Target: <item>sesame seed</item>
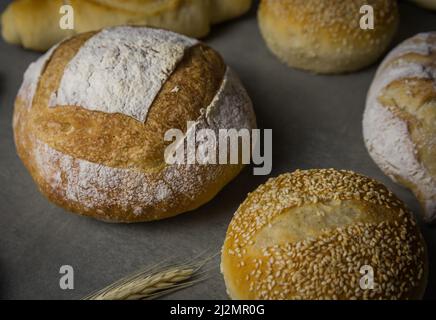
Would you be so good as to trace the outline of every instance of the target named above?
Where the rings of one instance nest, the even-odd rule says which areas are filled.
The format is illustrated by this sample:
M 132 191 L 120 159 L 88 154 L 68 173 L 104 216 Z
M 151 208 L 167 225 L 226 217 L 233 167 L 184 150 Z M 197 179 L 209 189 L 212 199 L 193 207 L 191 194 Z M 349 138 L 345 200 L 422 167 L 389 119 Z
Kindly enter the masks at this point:
M 236 213 L 229 227 L 225 246 L 238 254 L 239 259 L 252 262 L 246 265 L 246 272 L 252 277 L 256 277 L 256 284 L 251 292 L 255 298 L 269 299 L 405 299 L 416 289 L 424 275 L 425 252 L 422 237 L 414 226 L 413 217 L 401 201 L 378 182 L 349 171 L 339 171 L 332 169 L 297 171 L 291 174 L 285 174 L 270 180 L 248 196 Z M 390 216 L 383 221 L 377 222 L 358 223 L 322 230 L 317 236 L 294 242 L 279 243 L 266 247 L 261 247 L 258 255 L 253 255 L 253 248 L 257 246 L 256 235 L 266 227 L 275 228 L 274 221 L 289 209 L 315 203 L 325 203 L 335 199 L 343 201 L 350 200 L 356 201 L 356 193 L 361 201 L 377 207 L 390 208 Z M 362 276 L 359 269 L 364 265 L 369 265 L 374 268 L 375 289 L 370 291 L 360 289 L 359 282 Z

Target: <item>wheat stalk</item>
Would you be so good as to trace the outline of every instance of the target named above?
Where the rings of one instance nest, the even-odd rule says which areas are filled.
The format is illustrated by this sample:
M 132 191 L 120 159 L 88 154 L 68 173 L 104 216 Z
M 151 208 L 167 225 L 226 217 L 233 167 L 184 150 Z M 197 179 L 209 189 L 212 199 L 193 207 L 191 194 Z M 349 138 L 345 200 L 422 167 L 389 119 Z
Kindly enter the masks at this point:
M 188 263 L 177 265 L 164 267 L 160 264 L 154 266 L 140 271 L 132 275 L 128 276 L 105 288 L 84 298 L 86 300 L 135 300 L 154 299 L 162 296 L 194 285 L 197 283 L 205 280 L 206 271 L 200 271 L 215 255 L 195 263 Z

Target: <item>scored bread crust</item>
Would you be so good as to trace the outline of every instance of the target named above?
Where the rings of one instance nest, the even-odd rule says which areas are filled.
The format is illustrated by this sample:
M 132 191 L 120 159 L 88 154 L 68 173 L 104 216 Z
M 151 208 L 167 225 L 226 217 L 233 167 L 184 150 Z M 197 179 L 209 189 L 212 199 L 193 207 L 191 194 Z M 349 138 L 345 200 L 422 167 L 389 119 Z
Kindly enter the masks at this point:
M 222 251 L 221 268 L 229 295 L 233 299 L 417 299 L 424 295 L 428 272 L 427 255 L 424 240 L 411 214 L 399 199 L 378 182 L 352 172 L 323 169 L 317 170 L 298 171 L 271 179 L 248 196 L 238 209 L 229 226 Z M 362 266 L 371 266 L 374 271 L 374 290 L 364 290 L 360 288 L 361 270 Z
M 425 212 L 424 217 L 427 222 L 435 221 L 436 217 L 436 91 L 436 32 L 419 34 L 405 41 L 392 51 L 386 58 L 379 69 L 369 91 L 363 121 L 363 130 L 365 142 L 368 150 L 373 159 L 384 172 L 394 180 L 412 190 L 419 200 Z
M 387 48 L 391 42 L 398 26 L 399 18 L 397 2 L 393 0 L 344 0 L 262 0 L 258 12 L 260 30 L 270 50 L 282 61 L 292 67 L 319 73 L 338 73 L 355 71 L 374 63 Z M 375 30 L 361 30 L 360 21 L 363 15 L 359 9 L 364 5 L 370 5 L 374 8 Z
M 37 1 L 31 0 L 16 0 L 10 4 L 2 15 L 2 35 L 7 42 L 18 44 L 30 49 L 44 51 L 64 39 L 80 33 L 99 30 L 106 27 L 123 25 L 127 24 L 132 25 L 148 26 L 170 30 L 193 37 L 200 38 L 205 36 L 209 33 L 211 25 L 240 16 L 249 10 L 252 0 L 125 0 L 121 1 L 115 0 L 41 0 Z M 74 30 L 64 30 L 59 27 L 59 9 L 66 4 L 72 5 L 74 12 Z
M 167 80 L 150 108 L 145 122 L 141 122 L 127 115 L 88 110 L 89 106 L 61 106 L 49 107 L 50 98 L 57 89 L 65 68 L 86 42 L 92 40 L 95 32 L 77 36 L 62 43 L 54 50 L 29 68 L 28 77 L 39 82 L 33 98 L 29 93 L 29 79 L 25 80 L 16 100 L 14 118 L 14 132 L 18 153 L 42 192 L 52 201 L 69 210 L 102 220 L 116 222 L 135 222 L 162 219 L 195 209 L 212 199 L 222 188 L 240 172 L 243 165 L 167 165 L 164 160 L 165 149 L 171 142 L 164 142 L 164 133 L 170 129 L 179 129 L 185 132 L 185 141 L 193 132 L 187 128 L 187 121 L 195 121 L 197 129 L 206 128 L 216 131 L 228 128 L 251 129 L 256 127 L 255 115 L 248 95 L 237 77 L 216 52 L 202 44 L 187 48 L 185 55 Z M 38 70 L 42 71 L 40 77 L 29 76 Z

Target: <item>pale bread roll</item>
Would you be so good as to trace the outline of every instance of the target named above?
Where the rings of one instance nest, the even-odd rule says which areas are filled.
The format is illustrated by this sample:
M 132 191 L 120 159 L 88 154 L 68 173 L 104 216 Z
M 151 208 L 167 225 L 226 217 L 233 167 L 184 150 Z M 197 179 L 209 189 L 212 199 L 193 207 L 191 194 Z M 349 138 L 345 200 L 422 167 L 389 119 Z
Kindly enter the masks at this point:
M 14 131 L 18 153 L 42 192 L 53 202 L 69 210 L 102 220 L 114 222 L 135 222 L 162 219 L 195 209 L 212 199 L 222 188 L 240 172 L 242 165 L 170 165 L 165 159 L 165 149 L 171 142 L 164 142 L 164 134 L 171 129 L 181 129 L 185 134 L 184 143 L 195 134 L 193 127 L 187 128 L 187 121 L 194 121 L 197 129 L 211 129 L 217 134 L 218 129 L 251 129 L 257 127 L 251 102 L 240 81 L 231 69 L 227 67 L 218 53 L 194 39 L 164 30 L 135 27 L 113 27 L 102 31 L 82 34 L 65 41 L 53 48 L 28 68 L 15 104 Z
M 258 12 L 260 30 L 269 48 L 280 60 L 292 67 L 324 74 L 350 72 L 363 68 L 373 63 L 385 52 L 392 40 L 397 29 L 399 18 L 396 0 L 328 0 L 262 0 Z M 360 22 L 363 15 L 360 10 L 363 5 L 371 5 L 374 10 L 374 30 L 361 30 Z
M 364 138 L 369 153 L 381 169 L 394 180 L 412 190 L 421 203 L 425 213 L 424 217 L 427 222 L 433 222 L 436 218 L 436 49 L 436 32 L 419 34 L 405 41 L 392 51 L 381 64 L 368 94 L 363 123 Z
M 421 299 L 426 288 L 428 268 L 426 247 L 422 236 L 411 214 L 399 199 L 378 182 L 350 171 L 323 170 L 298 171 L 271 179 L 248 196 L 239 208 L 229 226 L 223 248 L 221 266 L 229 296 L 233 299 L 328 299 Z M 360 283 L 370 266 L 373 271 L 373 289 L 368 288 L 369 282 Z
M 45 51 L 63 39 L 79 33 L 98 30 L 105 27 L 123 25 L 135 25 L 148 26 L 166 29 L 181 33 L 189 36 L 198 38 L 206 36 L 209 32 L 212 24 L 217 23 L 240 16 L 249 10 L 252 0 L 112 0 L 24 0 L 15 0 L 7 8 L 2 15 L 2 36 L 8 42 L 34 50 Z M 59 12 L 63 4 L 71 5 L 74 10 L 74 30 L 62 30 L 58 24 L 62 16 Z

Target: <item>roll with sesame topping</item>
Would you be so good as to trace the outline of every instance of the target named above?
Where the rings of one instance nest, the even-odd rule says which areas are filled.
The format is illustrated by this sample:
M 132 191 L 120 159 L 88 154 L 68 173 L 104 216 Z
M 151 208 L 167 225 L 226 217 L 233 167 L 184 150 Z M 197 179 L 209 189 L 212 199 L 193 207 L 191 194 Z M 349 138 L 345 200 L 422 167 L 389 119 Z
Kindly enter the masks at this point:
M 428 268 L 426 247 L 422 236 L 411 214 L 402 202 L 384 186 L 376 181 L 353 172 L 325 169 L 319 170 L 298 171 L 271 179 L 248 196 L 239 208 L 229 226 L 222 251 L 221 267 L 229 296 L 233 299 L 285 300 L 290 299 L 320 300 L 341 299 L 421 299 L 425 291 Z
M 375 62 L 388 47 L 394 36 L 398 26 L 399 16 L 396 0 L 346 0 L 262 0 L 258 14 L 261 33 L 271 51 L 289 66 L 314 72 L 324 74 L 350 72 L 363 68 Z M 374 24 L 373 29 L 365 29 L 371 27 L 371 20 L 366 19 L 371 12 L 366 10 L 368 5 L 372 7 L 373 11 Z

